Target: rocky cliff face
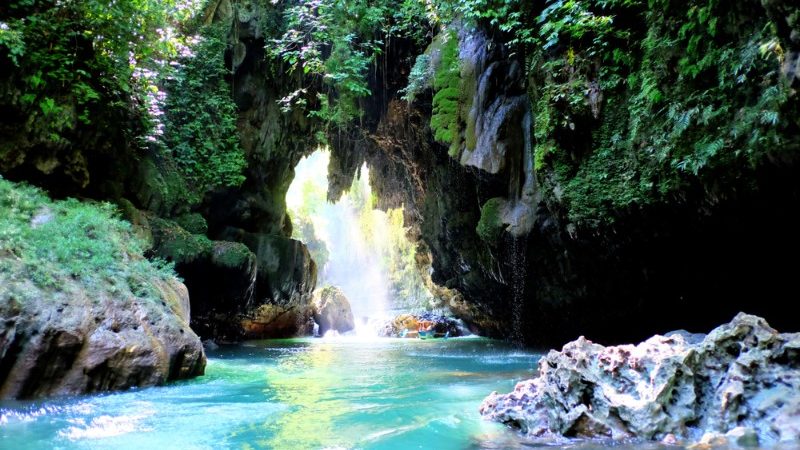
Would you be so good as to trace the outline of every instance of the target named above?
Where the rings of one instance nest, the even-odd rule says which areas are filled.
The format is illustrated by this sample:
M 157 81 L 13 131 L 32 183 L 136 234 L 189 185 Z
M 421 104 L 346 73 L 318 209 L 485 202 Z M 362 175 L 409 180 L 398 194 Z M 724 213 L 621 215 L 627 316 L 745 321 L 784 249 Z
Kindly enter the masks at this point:
M 508 45 L 509 37 L 487 24 L 455 24 L 446 32 L 456 39 L 458 99 L 456 146 L 437 142 L 431 129 L 433 90 L 429 82 L 410 104 L 400 99 L 416 56 L 425 53 L 434 67 L 445 63 L 439 37 L 427 50 L 401 38 L 391 40 L 368 71 L 372 96 L 362 102 L 363 120 L 355 127 L 328 133 L 332 152 L 329 197 L 336 200 L 366 160 L 381 208 L 404 206 L 410 237 L 419 244 L 418 263 L 435 294 L 477 331 L 530 344 L 561 343 L 581 333 L 605 343 L 641 339 L 661 329 L 710 327 L 743 308 L 764 316 L 780 327 L 792 325 L 798 307 L 789 295 L 796 266 L 783 261 L 800 252 L 800 235 L 788 231 L 800 225 L 797 157 L 797 119 L 769 138 L 756 136 L 755 141 L 779 146 L 764 157 L 709 169 L 700 177 L 673 170 L 679 159 L 626 170 L 662 150 L 662 143 L 638 142 L 622 150 L 614 144 L 636 123 L 652 124 L 652 117 L 627 118 L 624 110 L 634 96 L 632 76 L 615 91 L 603 91 L 599 75 L 607 62 L 588 59 L 580 45 L 542 54 L 540 60 L 567 55 L 563 69 L 532 70 L 530 55 Z M 265 55 L 270 23 L 280 20 L 283 5 L 263 5 L 259 2 L 222 0 L 211 2 L 205 21 L 230 24 L 226 61 L 232 71 L 230 82 L 239 112 L 238 129 L 247 160 L 246 181 L 239 187 L 210 192 L 198 208 L 208 223 L 197 229 L 181 220 L 193 211 L 173 196 L 173 167 L 155 152 L 134 150 L 132 141 L 113 125 L 134 119 L 110 110 L 106 122 L 77 127 L 60 142 L 46 142 L 45 130 L 22 116 L 18 74 L 3 73 L 0 107 L 9 120 L 0 127 L 0 169 L 12 179 L 25 179 L 63 193 L 113 200 L 125 206 L 126 215 L 154 240 L 151 253 L 174 261 L 189 288 L 194 309 L 193 324 L 203 336 L 225 339 L 290 335 L 308 331 L 316 268 L 303 244 L 293 240 L 284 200 L 298 160 L 313 149 L 318 125 L 300 110 L 282 111 L 278 101 L 302 87 L 310 99 L 319 87 L 285 71 Z M 734 53 L 756 48 L 737 34 L 740 15 L 752 13 L 759 29 L 777 29 L 763 56 L 779 55 L 774 70 L 748 76 L 774 84 L 778 73 L 790 86 L 780 117 L 796 117 L 799 44 L 796 8 L 788 2 L 762 0 L 752 11 L 717 12 L 728 28 L 724 39 L 742 38 Z M 740 91 L 727 112 L 747 123 L 759 122 L 761 91 Z M 617 20 L 639 39 L 646 38 L 642 11 L 622 10 Z M 692 137 L 673 153 L 697 147 L 721 127 L 696 124 Z M 674 96 L 677 103 L 693 89 L 705 89 L 703 77 L 671 82 L 690 87 Z M 722 145 L 702 147 L 730 155 L 745 152 L 722 138 Z M 637 76 L 659 68 L 644 59 L 627 69 Z M 536 133 L 546 113 L 560 113 L 562 121 Z M 541 86 L 561 77 L 555 97 L 542 96 Z M 679 63 L 670 53 L 663 64 Z
M 289 113 L 282 111 L 278 101 L 300 85 L 301 78 L 281 74 L 269 65 L 276 62 L 265 57 L 265 46 L 268 38 L 262 24 L 281 12 L 255 2 L 239 2 L 234 9 L 229 2 L 221 1 L 213 20 L 231 22 L 229 53 L 225 58 L 230 60 L 233 71 L 232 85 L 239 112 L 238 130 L 247 159 L 246 180 L 241 187 L 210 194 L 204 214 L 209 220 L 209 236 L 222 240 L 240 242 L 246 245 L 254 255 L 253 282 L 245 293 L 245 303 L 239 305 L 244 335 L 249 338 L 284 337 L 311 333 L 313 328 L 311 300 L 316 284 L 316 266 L 304 244 L 291 238 L 292 225 L 286 211 L 285 197 L 294 175 L 294 168 L 301 158 L 314 150 L 314 124 L 298 111 Z M 243 298 L 241 290 L 235 297 Z
M 86 124 L 71 116 L 62 136 L 53 141 L 46 122 L 21 101 L 24 73 L 12 70 L 0 76 L 0 106 L 6 119 L 0 128 L 0 173 L 10 180 L 23 180 L 44 187 L 57 196 L 74 196 L 112 201 L 120 205 L 123 214 L 152 245 L 149 254 L 172 261 L 189 289 L 194 309 L 192 325 L 202 337 L 232 340 L 248 337 L 282 337 L 309 332 L 310 298 L 316 283 L 316 268 L 303 244 L 291 239 L 291 224 L 285 210 L 285 196 L 298 160 L 312 149 L 312 126 L 301 113 L 283 114 L 277 102 L 300 81 L 294 77 L 277 75 L 264 55 L 265 37 L 261 25 L 281 12 L 246 1 L 235 6 L 228 0 L 210 3 L 206 21 L 230 24 L 229 45 L 226 61 L 234 71 L 230 81 L 240 113 L 238 126 L 241 144 L 248 161 L 246 180 L 240 187 L 209 193 L 197 206 L 182 196 L 188 191 L 172 160 L 155 148 L 145 148 L 134 138 L 144 133 L 133 109 L 98 102 L 97 122 Z
M 372 183 L 383 207 L 404 206 L 412 238 L 420 242 L 420 253 L 430 252 L 434 282 L 459 293 L 449 297 L 454 311 L 483 333 L 514 338 L 529 345 L 561 343 L 581 333 L 606 343 L 646 338 L 655 331 L 679 328 L 707 328 L 744 309 L 760 314 L 782 327 L 792 327 L 798 307 L 784 294 L 791 291 L 793 264 L 785 264 L 800 248 L 800 238 L 791 233 L 775 233 L 776 227 L 788 230 L 800 224 L 800 192 L 793 181 L 799 172 L 792 152 L 798 145 L 787 130 L 786 151 L 751 167 L 735 167 L 740 176 L 723 182 L 708 178 L 682 177 L 680 188 L 657 200 L 623 207 L 598 207 L 595 217 L 574 218 L 562 179 L 603 176 L 586 169 L 602 141 L 603 132 L 594 121 L 615 111 L 602 109 L 610 94 L 587 89 L 588 124 L 578 123 L 559 131 L 557 138 L 575 148 L 564 165 L 534 162 L 533 80 L 522 68 L 523 58 L 504 45 L 505 35 L 463 26 L 458 32 L 461 86 L 460 138 L 454 152 L 434 141 L 429 125 L 432 113 L 430 92 L 420 94 L 412 104 L 400 100 L 397 92 L 417 50 L 396 42 L 385 58 L 409 64 L 374 76 L 372 91 L 381 93 L 364 109 L 377 112 L 375 119 L 348 133 L 331 136 L 333 156 L 329 176 L 332 199 L 347 187 L 362 161 L 369 163 Z M 586 180 L 589 194 L 614 195 L 614 185 Z M 791 21 L 791 14 L 771 9 L 783 21 Z M 437 62 L 435 45 L 427 50 L 433 65 Z M 797 30 L 784 33 L 786 43 L 793 42 Z M 795 94 L 785 106 L 790 110 L 798 105 Z M 793 80 L 794 72 L 788 68 L 783 75 Z

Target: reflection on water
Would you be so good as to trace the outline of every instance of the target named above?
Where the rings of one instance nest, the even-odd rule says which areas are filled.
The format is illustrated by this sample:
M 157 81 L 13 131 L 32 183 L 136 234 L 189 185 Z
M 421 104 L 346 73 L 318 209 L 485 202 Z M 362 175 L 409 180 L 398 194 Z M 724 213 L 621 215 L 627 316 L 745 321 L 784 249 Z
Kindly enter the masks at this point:
M 476 410 L 488 392 L 511 390 L 517 381 L 532 376 L 537 357 L 494 341 L 476 338 L 425 341 L 384 339 L 375 341 L 306 339 L 252 342 L 211 352 L 206 376 L 160 388 L 143 389 L 114 394 L 66 398 L 42 402 L 0 402 L 0 448 L 17 449 L 158 449 L 165 448 L 188 449 L 406 449 L 411 448 L 462 449 L 555 448 L 525 439 L 501 425 L 482 420 Z M 557 447 L 585 450 L 607 448 L 601 443 L 576 443 Z M 617 445 L 614 449 L 659 450 L 666 448 L 655 444 Z

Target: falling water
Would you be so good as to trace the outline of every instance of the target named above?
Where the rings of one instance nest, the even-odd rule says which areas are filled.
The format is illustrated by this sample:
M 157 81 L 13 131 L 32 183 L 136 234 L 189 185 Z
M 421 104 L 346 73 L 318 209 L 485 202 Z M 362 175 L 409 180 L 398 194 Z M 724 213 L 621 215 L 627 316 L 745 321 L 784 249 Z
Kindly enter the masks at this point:
M 524 343 L 524 338 L 522 330 L 523 320 L 524 294 L 526 278 L 526 238 L 512 235 L 508 238 L 510 242 L 509 248 L 512 273 L 511 280 L 512 301 L 511 305 L 512 321 L 512 327 L 510 335 L 511 340 L 517 347 L 522 347 Z
M 386 256 L 396 250 L 389 236 L 401 234 L 405 240 L 404 229 L 392 229 L 387 213 L 373 209 L 372 191 L 368 181 L 368 167 L 363 165 L 353 182 L 352 188 L 334 203 L 327 203 L 327 172 L 330 154 L 327 150 L 319 150 L 310 156 L 301 160 L 295 170 L 295 179 L 287 194 L 287 205 L 293 216 L 293 222 L 299 221 L 301 215 L 312 221 L 314 237 L 323 242 L 327 252 L 327 261 L 320 265 L 318 286 L 333 285 L 342 289 L 349 301 L 356 321 L 356 334 L 367 335 L 376 333 L 379 324 L 383 324 L 392 312 L 394 305 L 404 303 L 409 299 L 397 299 L 390 293 L 391 275 L 385 260 Z M 420 280 L 418 289 L 428 292 Z
M 357 332 L 363 331 L 359 325 L 365 325 L 370 318 L 384 318 L 389 308 L 388 291 L 389 278 L 381 266 L 378 249 L 369 246 L 356 213 L 356 207 L 349 195 L 345 195 L 334 204 L 327 204 L 323 210 L 323 221 L 317 229 L 321 238 L 326 244 L 330 255 L 322 273 L 322 283 L 338 286 L 343 290 L 350 302 L 357 326 Z M 362 170 L 362 177 L 355 182 L 367 184 Z M 368 186 L 364 192 L 369 193 Z M 381 230 L 373 230 L 379 234 Z

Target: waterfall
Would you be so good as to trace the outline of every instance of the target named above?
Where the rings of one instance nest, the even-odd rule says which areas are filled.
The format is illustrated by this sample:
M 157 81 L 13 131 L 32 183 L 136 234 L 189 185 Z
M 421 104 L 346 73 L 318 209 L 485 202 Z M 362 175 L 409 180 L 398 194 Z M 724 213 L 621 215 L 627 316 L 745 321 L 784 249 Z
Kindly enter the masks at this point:
M 350 304 L 356 324 L 356 334 L 363 335 L 375 334 L 398 306 L 408 310 L 421 310 L 433 303 L 433 298 L 419 273 L 414 255 L 415 244 L 409 243 L 404 226 L 402 210 L 381 211 L 374 209 L 376 201 L 369 183 L 369 168 L 364 164 L 356 174 L 349 191 L 333 203 L 327 202 L 329 151 L 319 150 L 300 161 L 295 169 L 295 178 L 287 193 L 286 201 L 294 227 L 294 237 L 305 242 L 318 266 L 318 287 L 329 285 L 338 286 L 344 293 Z
M 522 347 L 524 343 L 523 326 L 523 314 L 525 298 L 524 295 L 527 272 L 526 267 L 526 248 L 527 238 L 524 236 L 517 236 L 509 235 L 509 249 L 512 274 L 511 279 L 511 292 L 512 296 L 511 309 L 511 330 L 509 337 L 513 344 L 517 346 Z

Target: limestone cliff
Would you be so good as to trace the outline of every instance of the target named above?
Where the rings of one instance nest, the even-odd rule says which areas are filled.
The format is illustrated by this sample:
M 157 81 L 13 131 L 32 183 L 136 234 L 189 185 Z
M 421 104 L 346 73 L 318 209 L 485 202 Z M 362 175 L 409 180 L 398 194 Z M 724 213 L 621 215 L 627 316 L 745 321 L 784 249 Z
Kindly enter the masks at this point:
M 420 243 L 420 253 L 430 252 L 434 282 L 458 292 L 449 296 L 454 311 L 482 332 L 535 344 L 561 343 L 581 333 L 607 343 L 643 338 L 661 329 L 710 327 L 742 309 L 750 310 L 783 327 L 796 323 L 797 304 L 790 300 L 794 254 L 800 249 L 800 239 L 792 233 L 775 232 L 799 225 L 796 153 L 798 97 L 793 89 L 780 107 L 786 122 L 775 131 L 782 144 L 771 153 L 767 141 L 754 148 L 728 148 L 731 156 L 719 156 L 697 175 L 687 169 L 695 155 L 648 167 L 649 141 L 636 144 L 645 153 L 614 153 L 606 148 L 623 133 L 629 133 L 630 119 L 619 118 L 635 87 L 618 87 L 604 92 L 590 80 L 569 99 L 581 105 L 576 109 L 543 96 L 556 74 L 530 72 L 524 65 L 531 59 L 507 45 L 508 36 L 483 23 L 476 26 L 457 24 L 450 33 L 458 38 L 459 109 L 456 115 L 459 133 L 448 148 L 436 140 L 431 128 L 433 90 L 430 81 L 411 103 L 401 100 L 399 91 L 416 55 L 426 55 L 434 73 L 443 58 L 438 36 L 427 50 L 396 40 L 381 58 L 403 64 L 376 64 L 370 87 L 376 94 L 363 108 L 376 114 L 348 132 L 330 136 L 333 155 L 329 174 L 331 199 L 347 187 L 363 161 L 369 163 L 372 183 L 383 207 L 404 206 L 411 237 Z M 794 48 L 797 33 L 796 15 L 766 2 L 748 24 L 756 27 L 776 21 L 784 48 Z M 767 59 L 762 68 L 765 79 L 784 90 L 785 82 L 796 85 L 794 50 L 780 61 Z M 739 120 L 750 114 L 763 86 L 739 87 Z M 549 131 L 540 129 L 546 113 L 572 117 Z M 745 36 L 726 35 L 735 51 L 748 51 Z M 687 96 L 706 88 L 687 81 L 674 91 Z M 663 113 L 635 118 L 656 129 L 665 118 Z M 735 23 L 744 11 L 721 12 L 723 23 Z M 693 126 L 701 136 L 718 130 L 700 122 Z M 701 146 L 688 139 L 675 153 Z M 576 70 L 559 88 L 578 83 Z M 557 52 L 538 56 L 557 65 Z M 562 153 L 548 153 L 551 145 L 560 146 Z M 627 24 L 635 18 L 620 16 L 620 23 Z M 637 73 L 651 69 L 645 65 L 632 69 Z M 744 152 L 752 152 L 751 162 L 744 161 Z M 678 15 L 663 20 L 684 20 Z

